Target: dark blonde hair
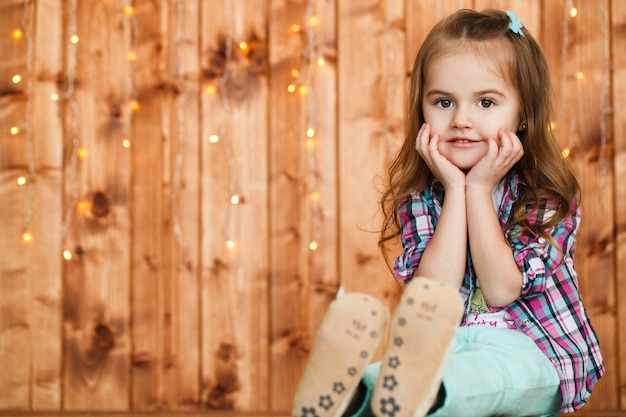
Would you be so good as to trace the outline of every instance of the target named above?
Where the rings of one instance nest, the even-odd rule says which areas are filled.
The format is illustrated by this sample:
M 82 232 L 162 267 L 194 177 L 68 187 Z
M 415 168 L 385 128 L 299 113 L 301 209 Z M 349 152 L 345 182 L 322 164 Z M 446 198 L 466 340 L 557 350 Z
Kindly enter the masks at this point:
M 388 182 L 380 200 L 383 217 L 383 225 L 378 243 L 385 255 L 386 244 L 399 236 L 401 228 L 397 205 L 409 194 L 421 190 L 435 179 L 415 148 L 415 142 L 419 128 L 425 122 L 422 107 L 424 81 L 427 64 L 442 54 L 470 49 L 479 56 L 487 58 L 497 66 L 504 78 L 517 93 L 522 121 L 526 128 L 517 133 L 523 143 L 524 155 L 514 168 L 526 189 L 514 206 L 511 220 L 506 230 L 526 231 L 546 238 L 554 244 L 546 232 L 547 228 L 555 225 L 576 210 L 580 192 L 579 185 L 567 160 L 562 158 L 559 145 L 550 127 L 553 115 L 550 76 L 546 59 L 538 43 L 526 29 L 522 28 L 523 37 L 509 29 L 510 18 L 505 12 L 491 9 L 480 12 L 463 8 L 437 23 L 422 44 L 415 60 L 411 76 L 404 141 L 397 155 L 388 168 Z M 528 217 L 541 201 L 558 201 L 555 215 L 539 224 L 532 224 Z

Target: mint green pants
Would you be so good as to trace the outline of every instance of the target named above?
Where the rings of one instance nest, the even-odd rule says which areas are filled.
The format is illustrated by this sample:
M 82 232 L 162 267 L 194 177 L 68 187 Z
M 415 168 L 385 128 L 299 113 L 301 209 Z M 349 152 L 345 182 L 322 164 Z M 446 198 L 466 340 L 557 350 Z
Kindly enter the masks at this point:
M 487 417 L 503 415 L 525 417 L 550 417 L 559 415 L 562 402 L 559 377 L 553 365 L 530 338 L 523 333 L 505 329 L 496 329 L 486 326 L 459 327 L 456 334 L 455 341 L 446 365 L 439 399 L 442 405 L 427 415 L 434 417 Z M 366 400 L 355 417 L 373 416 L 369 403 L 381 365 L 378 361 L 368 366 L 362 380 L 362 385 L 367 389 Z

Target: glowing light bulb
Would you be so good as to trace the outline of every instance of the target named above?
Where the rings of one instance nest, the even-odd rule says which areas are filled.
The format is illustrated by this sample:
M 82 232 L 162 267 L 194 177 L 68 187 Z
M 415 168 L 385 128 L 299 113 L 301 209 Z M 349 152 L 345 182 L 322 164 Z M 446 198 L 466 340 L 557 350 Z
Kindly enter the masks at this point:
M 127 149 L 131 147 L 131 141 L 128 139 L 124 139 L 122 142 L 122 146 Z
M 324 67 L 325 65 L 325 59 L 322 57 L 321 57 L 317 59 L 317 66 L 320 67 Z
M 217 91 L 217 87 L 214 85 L 208 85 L 206 88 L 206 90 L 207 94 L 212 95 L 216 93 Z
M 217 134 L 213 134 L 209 136 L 209 142 L 212 143 L 217 143 L 219 140 L 219 136 Z
M 578 12 L 578 10 L 574 7 L 572 8 L 571 8 L 569 13 L 572 18 L 577 16 Z
M 32 242 L 33 238 L 32 234 L 30 232 L 26 231 L 22 233 L 22 240 L 27 243 Z
M 571 149 L 567 148 L 564 148 L 561 153 L 562 158 L 565 159 L 571 156 Z
M 12 76 L 12 81 L 15 85 L 16 84 L 20 83 L 22 79 L 21 75 L 17 74 L 16 74 Z
M 141 107 L 139 102 L 137 100 L 133 99 L 130 103 L 130 107 L 132 111 L 138 111 L 140 108 Z
M 311 138 L 315 136 L 315 129 L 312 127 L 311 127 L 307 129 L 306 133 L 307 137 Z
M 123 13 L 127 16 L 130 16 L 134 14 L 134 9 L 132 6 L 128 5 L 127 5 L 122 8 Z
M 288 92 L 291 93 L 295 92 L 296 88 L 297 87 L 293 84 L 290 84 L 287 88 Z
M 235 248 L 235 242 L 231 240 L 228 240 L 226 243 L 226 247 L 231 250 Z
M 12 135 L 16 135 L 20 132 L 20 128 L 16 126 L 14 126 L 10 128 L 10 132 Z
M 298 33 L 302 30 L 301 29 L 300 25 L 296 24 L 292 24 L 290 28 L 290 30 L 294 33 Z
M 52 101 L 58 101 L 59 97 L 60 96 L 56 93 L 52 93 L 50 97 Z
M 580 72 L 577 72 L 576 77 L 578 80 L 582 80 L 584 77 L 584 73 L 582 71 L 578 71 Z
M 300 95 L 304 95 L 308 94 L 308 87 L 305 85 L 300 85 L 298 88 L 298 92 Z
M 23 31 L 19 28 L 15 28 L 12 33 L 12 37 L 16 40 L 18 40 L 22 39 L 24 35 Z
M 232 195 L 230 200 L 231 202 L 231 204 L 236 205 L 240 203 L 240 196 L 236 194 L 235 194 L 233 195 Z
M 90 205 L 89 202 L 85 201 L 78 201 L 76 205 L 76 210 L 79 212 L 85 212 L 89 209 Z
M 310 17 L 309 22 L 313 26 L 318 24 L 319 22 L 319 18 L 316 16 L 314 15 Z
M 79 43 L 79 39 L 78 35 L 74 34 L 70 37 L 70 42 L 73 44 L 77 44 Z
M 314 251 L 318 249 L 318 242 L 314 240 L 309 243 L 309 249 L 312 251 Z
M 18 185 L 24 185 L 28 182 L 27 181 L 26 177 L 23 176 L 19 176 L 16 181 Z
M 129 62 L 134 62 L 136 60 L 136 56 L 135 52 L 131 51 L 130 50 L 127 54 L 127 58 Z
M 300 72 L 298 69 L 295 68 L 290 71 L 292 72 L 290 72 L 293 77 L 296 78 L 299 76 Z
M 317 202 L 321 200 L 321 194 L 319 191 L 315 191 L 310 194 L 310 199 L 315 202 Z
M 83 148 L 81 148 L 77 150 L 77 156 L 82 159 L 87 158 L 89 153 L 87 149 Z
M 239 48 L 244 52 L 248 50 L 249 48 L 248 44 L 244 41 L 243 41 L 239 43 Z
M 72 255 L 71 251 L 67 250 L 64 250 L 63 253 L 63 258 L 66 260 L 70 260 L 72 259 Z

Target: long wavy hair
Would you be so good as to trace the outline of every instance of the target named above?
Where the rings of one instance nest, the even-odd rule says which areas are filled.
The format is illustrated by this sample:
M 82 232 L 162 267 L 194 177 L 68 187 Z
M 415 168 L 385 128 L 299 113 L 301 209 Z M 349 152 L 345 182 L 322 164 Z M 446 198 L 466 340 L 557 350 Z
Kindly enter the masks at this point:
M 580 186 L 568 161 L 564 157 L 550 127 L 553 114 L 550 76 L 546 59 L 538 43 L 526 29 L 522 28 L 523 37 L 509 29 L 510 19 L 504 11 L 489 9 L 480 12 L 463 8 L 437 23 L 423 42 L 414 63 L 411 76 L 404 141 L 398 153 L 388 168 L 387 182 L 381 196 L 380 205 L 383 216 L 383 221 L 379 244 L 389 265 L 387 253 L 388 244 L 400 236 L 401 227 L 398 211 L 399 204 L 408 194 L 419 191 L 433 182 L 435 178 L 415 149 L 415 142 L 419 128 L 425 122 L 422 105 L 424 83 L 427 64 L 442 54 L 471 50 L 476 53 L 477 59 L 486 59 L 494 65 L 517 93 L 524 129 L 516 133 L 523 143 L 524 155 L 514 168 L 525 187 L 525 191 L 514 205 L 512 216 L 506 231 L 528 232 L 545 238 L 556 245 L 545 231 L 577 210 L 580 197 Z M 540 201 L 557 201 L 555 214 L 538 225 L 530 221 L 532 212 Z

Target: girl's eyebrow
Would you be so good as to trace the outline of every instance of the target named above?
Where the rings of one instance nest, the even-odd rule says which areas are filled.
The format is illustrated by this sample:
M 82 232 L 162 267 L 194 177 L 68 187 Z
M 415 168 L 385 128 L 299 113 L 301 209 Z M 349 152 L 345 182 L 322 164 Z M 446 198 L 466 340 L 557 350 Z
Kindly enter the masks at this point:
M 507 96 L 499 90 L 495 89 L 487 89 L 474 92 L 473 95 L 477 97 L 489 95 L 497 95 L 503 97 Z M 454 94 L 446 91 L 437 89 L 433 89 L 426 92 L 425 97 L 435 96 L 454 96 Z

